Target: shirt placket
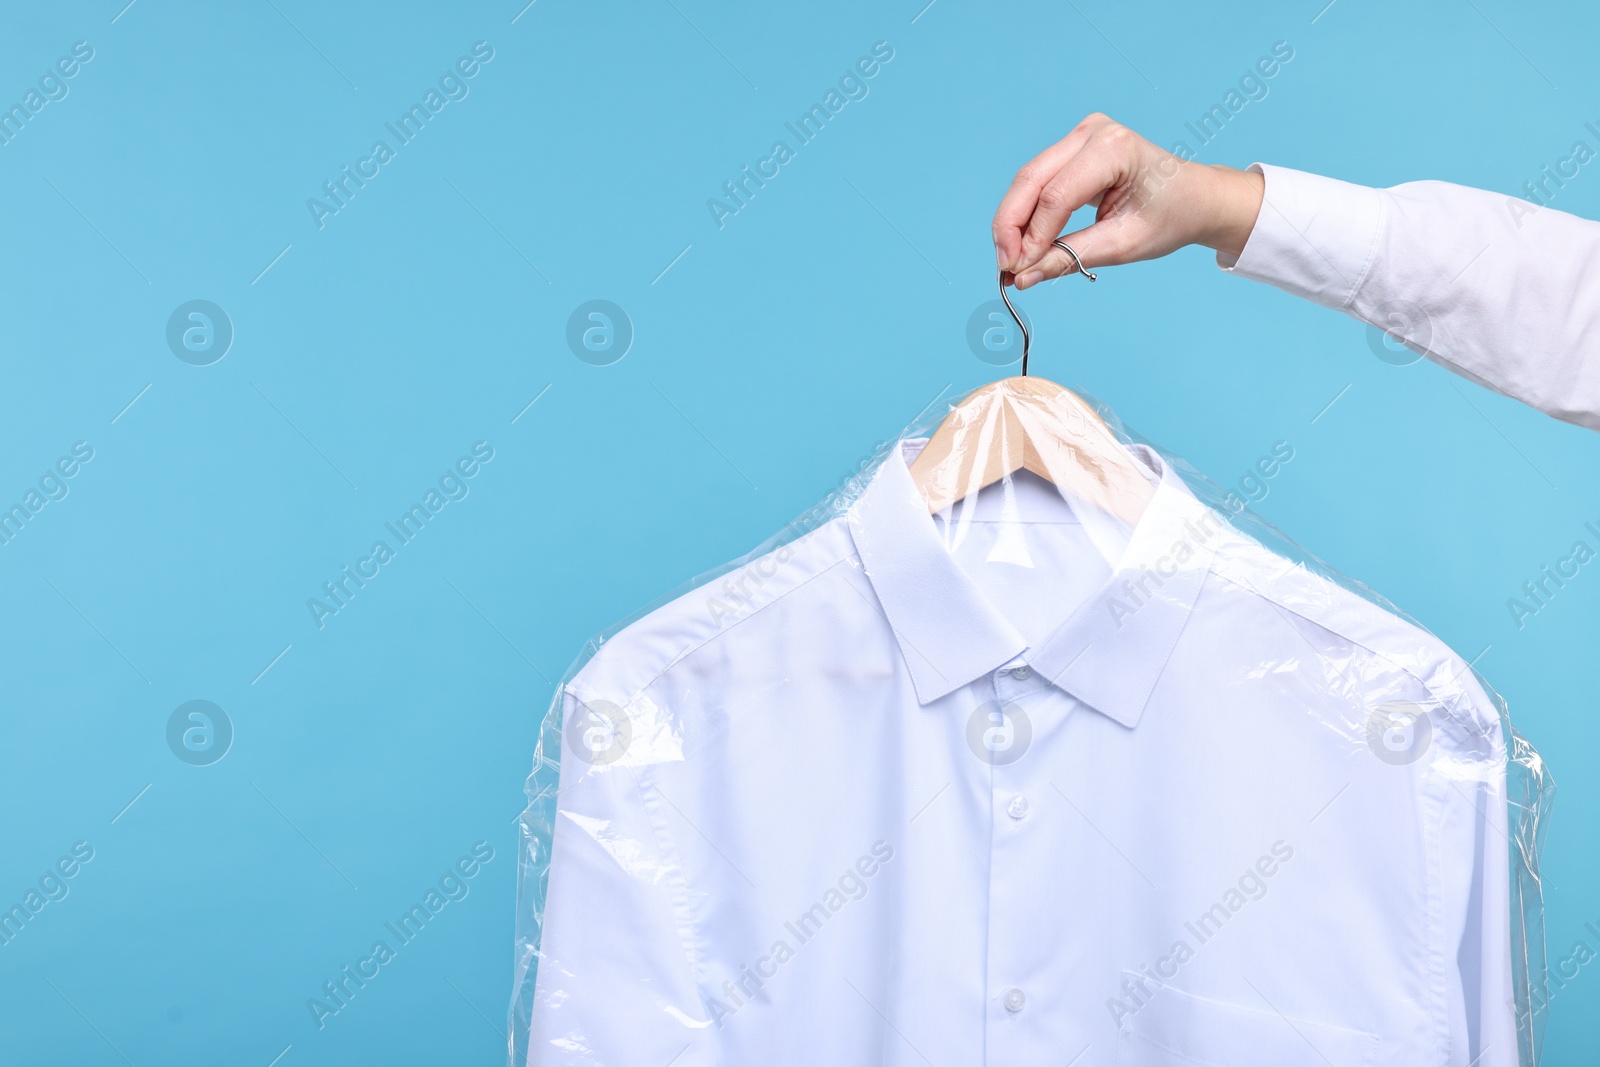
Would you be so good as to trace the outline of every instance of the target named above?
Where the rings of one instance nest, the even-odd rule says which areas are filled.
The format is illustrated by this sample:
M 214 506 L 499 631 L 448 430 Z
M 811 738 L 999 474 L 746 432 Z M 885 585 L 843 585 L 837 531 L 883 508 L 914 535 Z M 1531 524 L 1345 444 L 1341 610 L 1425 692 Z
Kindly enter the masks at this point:
M 1049 991 L 1031 987 L 1024 960 L 1024 941 L 1034 937 L 1027 912 L 1032 894 L 1028 888 L 1029 866 L 1022 861 L 1021 851 L 1044 846 L 1033 839 L 1041 778 L 1036 761 L 1028 758 L 1037 725 L 1028 711 L 1038 693 L 1048 685 L 1027 662 L 1027 652 L 993 672 L 995 744 L 989 748 L 991 833 L 986 988 L 986 1064 L 993 1066 L 1022 1064 L 1033 1045 L 1034 1020 L 1049 1001 Z

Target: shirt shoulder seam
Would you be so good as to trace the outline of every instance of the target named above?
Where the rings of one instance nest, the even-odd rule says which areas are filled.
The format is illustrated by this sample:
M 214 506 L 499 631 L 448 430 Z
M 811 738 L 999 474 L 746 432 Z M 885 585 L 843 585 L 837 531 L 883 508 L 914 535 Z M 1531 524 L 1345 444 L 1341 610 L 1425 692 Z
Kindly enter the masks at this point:
M 684 648 L 646 682 L 638 686 L 636 692 L 629 695 L 629 700 L 651 688 L 665 675 L 685 659 L 733 631 L 740 625 L 753 619 L 763 611 L 854 558 L 854 553 L 849 553 L 825 566 L 816 573 L 798 582 L 766 602 L 755 607 L 741 618 L 725 628 L 721 628 Z
M 1263 599 L 1307 622 L 1336 634 L 1403 673 L 1414 681 L 1431 697 L 1445 704 L 1455 701 L 1465 701 L 1477 707 L 1479 701 L 1471 686 L 1460 680 L 1464 674 L 1470 674 L 1470 666 L 1452 649 L 1435 635 L 1419 626 L 1341 587 L 1322 576 L 1310 572 L 1315 579 L 1358 599 L 1401 625 L 1415 630 L 1433 641 L 1446 655 L 1453 666 L 1465 667 L 1467 671 L 1455 676 L 1457 680 L 1449 687 L 1423 677 L 1410 667 L 1348 632 L 1352 627 L 1340 627 L 1334 619 L 1300 610 L 1254 585 L 1244 583 L 1227 574 L 1223 569 L 1214 567 L 1213 571 L 1223 580 Z M 1498 722 L 1498 711 L 1491 700 L 1487 706 L 1478 707 L 1479 713 Z
M 685 659 L 723 637 L 817 579 L 858 557 L 854 549 L 841 545 L 835 558 L 829 561 L 829 553 L 820 553 L 816 572 L 798 580 L 788 587 L 774 593 L 767 600 L 749 607 L 735 620 L 690 640 L 688 644 L 675 652 L 643 681 L 629 684 L 624 692 L 615 693 L 614 698 L 626 705 L 648 690 Z M 737 574 L 761 560 L 798 543 L 804 537 L 732 567 L 682 594 L 678 601 L 693 595 L 715 590 L 713 583 Z M 572 677 L 579 690 L 591 688 L 583 676 L 588 664 Z M 653 612 L 636 621 L 635 626 L 652 617 Z M 825 524 L 810 533 L 820 533 L 829 524 Z

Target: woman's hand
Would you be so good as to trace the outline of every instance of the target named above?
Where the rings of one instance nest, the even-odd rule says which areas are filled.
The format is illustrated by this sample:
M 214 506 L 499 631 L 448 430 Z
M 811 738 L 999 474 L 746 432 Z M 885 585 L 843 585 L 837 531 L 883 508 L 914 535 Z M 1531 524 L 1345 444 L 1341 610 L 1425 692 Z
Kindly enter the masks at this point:
M 1076 269 L 1068 254 L 1050 246 L 1075 210 L 1090 203 L 1098 209 L 1094 224 L 1065 237 L 1089 269 L 1161 257 L 1194 242 L 1236 258 L 1242 252 L 1261 206 L 1264 184 L 1260 175 L 1227 167 L 1184 162 L 1102 114 L 1094 114 L 1020 170 L 998 208 L 992 227 L 998 266 L 1020 290 Z

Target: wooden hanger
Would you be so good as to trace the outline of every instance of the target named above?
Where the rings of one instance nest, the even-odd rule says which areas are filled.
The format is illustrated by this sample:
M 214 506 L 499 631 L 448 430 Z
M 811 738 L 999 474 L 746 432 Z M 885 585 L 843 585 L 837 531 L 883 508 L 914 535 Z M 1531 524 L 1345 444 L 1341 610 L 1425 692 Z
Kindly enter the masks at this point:
M 999 292 L 1023 336 L 1022 375 L 1003 379 L 976 390 L 947 415 L 909 469 L 931 512 L 936 513 L 1022 469 L 1051 481 L 1063 495 L 1077 497 L 1133 526 L 1155 494 L 1154 476 L 1129 451 L 1094 410 L 1072 391 L 1046 379 L 1028 376 L 1029 331 L 1009 301 L 1003 274 Z M 1089 281 L 1096 280 L 1069 246 L 1059 239 L 1052 243 L 1068 252 Z

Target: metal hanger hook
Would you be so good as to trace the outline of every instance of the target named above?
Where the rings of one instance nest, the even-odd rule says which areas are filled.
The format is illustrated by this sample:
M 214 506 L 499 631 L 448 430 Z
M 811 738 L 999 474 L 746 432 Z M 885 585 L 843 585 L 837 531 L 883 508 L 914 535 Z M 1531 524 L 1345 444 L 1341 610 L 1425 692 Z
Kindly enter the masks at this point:
M 1021 332 L 1023 340 L 1023 349 L 1021 375 L 1028 376 L 1028 363 L 1031 340 L 1029 331 L 1023 320 L 1009 300 L 1003 273 L 999 277 L 999 291 L 1005 306 Z M 1063 239 L 1058 238 L 1051 242 L 1053 246 L 1061 249 L 1071 256 L 1079 272 L 1091 282 L 1097 281 L 1097 275 L 1087 270 L 1077 253 Z

